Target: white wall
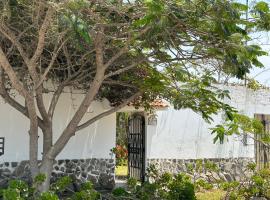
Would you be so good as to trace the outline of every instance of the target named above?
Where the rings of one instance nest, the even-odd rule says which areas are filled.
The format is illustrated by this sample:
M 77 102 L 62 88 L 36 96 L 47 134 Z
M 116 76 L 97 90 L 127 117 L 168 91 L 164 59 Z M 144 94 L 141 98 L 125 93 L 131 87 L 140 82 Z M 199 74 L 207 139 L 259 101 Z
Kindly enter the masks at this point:
M 223 143 L 225 144 L 213 144 L 213 137 L 209 128 L 222 121 L 222 116 L 220 115 L 212 117 L 215 119 L 215 123 L 211 124 L 207 124 L 201 117 L 201 116 L 188 109 L 182 110 L 176 110 L 171 107 L 165 110 L 160 110 L 156 112 L 158 121 L 156 126 L 150 125 L 147 126 L 147 144 L 146 148 L 147 154 L 147 158 L 166 158 L 187 159 L 210 158 L 226 158 L 245 157 L 254 158 L 254 142 L 249 138 L 246 146 L 241 142 L 242 138 L 238 136 L 232 136 L 227 138 L 229 139 Z M 270 114 L 270 89 L 265 89 L 254 91 L 241 86 L 218 86 L 230 91 L 231 100 L 226 99 L 225 102 L 237 108 L 240 112 L 249 116 L 253 117 L 255 113 L 262 114 Z
M 208 124 L 197 114 L 188 109 L 182 110 L 174 110 L 171 106 L 168 109 L 156 111 L 158 122 L 156 126 L 150 125 L 146 127 L 147 143 L 146 148 L 147 158 L 175 158 L 179 159 L 202 158 L 254 157 L 254 150 L 253 141 L 250 139 L 247 146 L 243 145 L 240 137 L 229 137 L 227 141 L 223 144 L 213 144 L 213 137 L 208 129 L 216 124 Z M 72 137 L 68 144 L 56 159 L 95 158 L 111 158 L 110 149 L 115 146 L 116 115 L 112 114 L 83 130 L 78 132 L 76 136 Z M 0 99 L 0 137 L 5 137 L 6 141 L 5 148 L 5 154 L 0 157 L 0 163 L 5 162 L 26 160 L 29 159 L 28 154 L 28 136 L 29 122 L 26 118 Z M 223 86 L 223 88 L 231 91 L 231 100 L 228 99 L 224 101 L 230 104 L 239 110 L 239 111 L 252 117 L 255 113 L 262 114 L 270 114 L 270 89 L 265 89 L 257 91 L 253 91 L 241 86 Z M 57 138 L 76 110 L 82 99 L 82 95 L 76 94 L 65 93 L 60 98 L 54 118 L 53 128 L 55 135 L 54 140 Z M 89 118 L 109 108 L 107 100 L 103 102 L 95 102 L 91 105 L 85 118 Z M 222 120 L 222 116 L 215 116 L 215 122 L 218 123 Z M 47 94 L 45 103 L 49 104 L 51 96 Z M 42 135 L 40 135 L 40 145 L 42 142 Z M 41 144 L 39 153 L 41 156 Z
M 78 132 L 75 136 L 71 138 L 67 145 L 57 158 L 58 159 L 71 159 L 94 158 L 111 158 L 110 149 L 115 146 L 116 128 L 116 115 L 113 114 L 98 121 L 89 127 Z M 28 134 L 29 126 L 29 121 L 22 115 L 15 110 L 1 99 L 0 100 L 0 137 L 5 137 L 5 154 L 0 157 L 0 163 L 5 162 L 28 160 L 29 159 L 28 148 L 29 138 Z M 56 110 L 53 122 L 54 141 L 57 139 L 77 109 L 82 99 L 83 95 L 77 94 L 64 93 L 60 98 Z M 102 102 L 93 102 L 88 111 L 84 119 L 88 119 L 110 108 L 107 100 Z M 41 158 L 42 145 L 42 136 L 40 133 L 39 144 L 39 155 Z M 48 106 L 51 98 L 51 94 L 45 96 L 45 101 Z

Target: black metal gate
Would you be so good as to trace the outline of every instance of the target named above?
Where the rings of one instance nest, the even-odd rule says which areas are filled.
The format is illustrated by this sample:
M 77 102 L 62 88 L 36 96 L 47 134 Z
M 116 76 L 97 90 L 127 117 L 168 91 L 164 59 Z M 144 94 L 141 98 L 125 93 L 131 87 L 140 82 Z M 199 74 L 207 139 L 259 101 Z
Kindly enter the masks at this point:
M 139 114 L 133 114 L 129 120 L 128 129 L 128 169 L 129 177 L 133 177 L 142 182 L 144 182 L 145 176 L 144 178 L 145 172 L 145 121 L 144 116 L 143 116 Z
M 259 169 L 268 168 L 270 165 L 270 148 L 262 142 L 261 143 L 262 138 L 262 134 L 255 134 L 255 158 L 258 170 Z M 270 115 L 259 114 L 255 114 L 255 118 L 259 120 L 260 120 L 264 127 L 264 134 L 270 134 Z

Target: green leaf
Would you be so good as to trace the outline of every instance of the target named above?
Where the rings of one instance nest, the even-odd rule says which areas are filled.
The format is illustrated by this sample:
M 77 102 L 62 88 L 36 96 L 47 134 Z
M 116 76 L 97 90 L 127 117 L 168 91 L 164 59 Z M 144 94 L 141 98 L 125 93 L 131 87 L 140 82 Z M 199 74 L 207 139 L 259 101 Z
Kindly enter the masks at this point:
M 257 11 L 264 12 L 268 12 L 269 11 L 269 7 L 267 3 L 263 1 L 261 1 L 257 3 L 254 7 Z
M 232 8 L 243 11 L 247 11 L 248 10 L 248 6 L 244 4 L 235 2 L 232 2 L 231 4 Z

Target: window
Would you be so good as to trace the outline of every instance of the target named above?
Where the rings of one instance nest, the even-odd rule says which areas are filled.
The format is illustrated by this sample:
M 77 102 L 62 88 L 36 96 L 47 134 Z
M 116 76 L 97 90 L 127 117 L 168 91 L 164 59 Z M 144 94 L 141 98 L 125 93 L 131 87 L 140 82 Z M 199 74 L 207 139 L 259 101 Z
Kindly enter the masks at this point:
M 4 151 L 5 139 L 4 137 L 0 137 L 0 156 L 4 154 Z

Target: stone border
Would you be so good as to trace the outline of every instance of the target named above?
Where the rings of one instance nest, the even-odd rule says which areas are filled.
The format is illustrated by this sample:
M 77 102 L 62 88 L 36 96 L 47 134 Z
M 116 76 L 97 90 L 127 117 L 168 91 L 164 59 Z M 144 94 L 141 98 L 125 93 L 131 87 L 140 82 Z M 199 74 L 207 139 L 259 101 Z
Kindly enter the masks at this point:
M 215 163 L 220 170 L 218 173 L 214 173 L 214 176 L 216 176 L 216 178 L 220 178 L 225 180 L 228 181 L 241 180 L 245 180 L 246 177 L 250 176 L 250 172 L 247 171 L 247 166 L 250 162 L 254 162 L 254 159 L 250 158 L 223 158 L 217 159 L 219 158 L 215 158 L 213 159 L 148 159 L 147 162 L 147 166 L 154 165 L 155 165 L 159 172 L 163 173 L 167 172 L 177 174 L 177 173 L 186 172 L 188 173 L 188 166 L 190 165 L 194 167 L 195 167 L 198 160 L 202 161 L 203 171 L 200 175 L 199 173 L 198 176 L 205 178 L 209 175 L 207 171 L 204 167 L 204 163 L 207 161 L 211 161 L 211 162 Z
M 52 176 L 52 183 L 58 178 L 64 176 L 71 176 L 77 180 L 84 182 L 89 181 L 93 183 L 96 188 L 109 189 L 113 189 L 115 184 L 115 163 L 114 159 L 105 159 L 94 158 L 90 159 L 72 159 L 58 160 L 54 162 Z M 27 161 L 22 161 L 20 162 L 7 162 L 0 164 L 0 187 L 6 185 L 9 179 L 18 178 L 30 183 L 30 179 L 29 162 Z

